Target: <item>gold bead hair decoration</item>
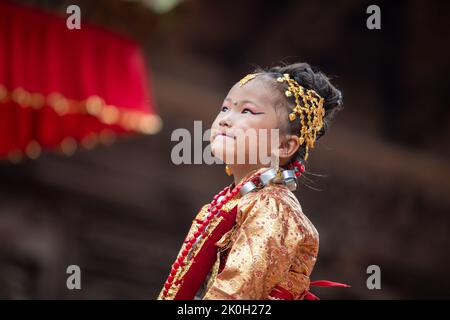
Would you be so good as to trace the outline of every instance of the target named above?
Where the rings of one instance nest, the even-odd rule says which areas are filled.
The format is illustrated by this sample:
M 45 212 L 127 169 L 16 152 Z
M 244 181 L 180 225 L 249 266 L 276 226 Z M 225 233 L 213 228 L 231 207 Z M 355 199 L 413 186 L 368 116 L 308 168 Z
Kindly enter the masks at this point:
M 310 149 L 314 148 L 317 133 L 323 126 L 323 118 L 326 110 L 323 107 L 324 99 L 313 90 L 306 89 L 300 85 L 298 83 L 295 79 L 290 78 L 289 74 L 285 73 L 282 77 L 278 77 L 277 81 L 281 83 L 285 82 L 288 84 L 288 88 L 285 92 L 286 97 L 294 96 L 295 100 L 295 106 L 289 116 L 290 122 L 295 121 L 298 116 L 300 118 L 301 126 L 300 134 L 298 139 L 301 147 L 305 142 L 305 151 L 304 160 L 308 160 L 309 150 Z M 302 106 L 300 103 L 301 100 Z

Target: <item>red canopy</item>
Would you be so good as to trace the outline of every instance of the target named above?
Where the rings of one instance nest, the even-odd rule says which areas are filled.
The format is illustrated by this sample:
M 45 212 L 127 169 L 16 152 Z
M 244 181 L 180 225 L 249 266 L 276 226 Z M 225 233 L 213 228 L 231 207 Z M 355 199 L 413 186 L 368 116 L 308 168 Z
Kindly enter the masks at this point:
M 151 134 L 160 130 L 161 120 L 155 113 L 149 89 L 149 80 L 141 50 L 135 42 L 101 28 L 90 25 L 82 21 L 80 29 L 69 30 L 66 26 L 66 17 L 61 17 L 30 8 L 26 8 L 8 3 L 0 2 L 0 158 L 7 158 L 17 161 L 23 155 L 33 158 L 37 157 L 42 149 L 58 147 L 68 154 L 72 153 L 79 144 L 90 149 L 99 141 L 109 142 L 117 134 L 132 132 Z

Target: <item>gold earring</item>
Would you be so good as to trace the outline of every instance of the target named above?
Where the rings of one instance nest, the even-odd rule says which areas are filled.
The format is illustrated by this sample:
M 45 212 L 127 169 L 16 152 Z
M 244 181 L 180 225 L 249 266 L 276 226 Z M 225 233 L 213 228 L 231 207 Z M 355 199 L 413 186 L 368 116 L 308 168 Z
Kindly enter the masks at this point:
M 232 174 L 231 168 L 227 165 L 225 167 L 225 171 L 228 176 L 231 176 Z

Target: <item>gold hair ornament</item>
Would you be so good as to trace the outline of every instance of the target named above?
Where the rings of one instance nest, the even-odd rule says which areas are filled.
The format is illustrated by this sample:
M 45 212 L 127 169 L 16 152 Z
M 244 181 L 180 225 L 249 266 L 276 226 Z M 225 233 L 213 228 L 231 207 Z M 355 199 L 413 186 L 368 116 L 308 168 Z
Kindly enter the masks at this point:
M 286 73 L 282 76 L 277 78 L 277 81 L 281 83 L 285 82 L 288 84 L 288 88 L 285 92 L 286 97 L 294 96 L 295 100 L 295 106 L 289 115 L 289 119 L 292 123 L 298 116 L 300 119 L 301 127 L 298 139 L 301 147 L 305 142 L 305 151 L 304 160 L 308 160 L 309 150 L 313 148 L 316 140 L 316 135 L 323 126 L 323 119 L 325 112 L 323 105 L 325 100 L 313 90 L 307 89 L 298 84 L 296 80 L 291 78 L 289 74 Z
M 261 73 L 252 73 L 254 74 L 249 74 L 242 78 L 239 82 L 239 86 L 241 87 L 247 83 L 249 81 L 253 79 L 258 75 Z

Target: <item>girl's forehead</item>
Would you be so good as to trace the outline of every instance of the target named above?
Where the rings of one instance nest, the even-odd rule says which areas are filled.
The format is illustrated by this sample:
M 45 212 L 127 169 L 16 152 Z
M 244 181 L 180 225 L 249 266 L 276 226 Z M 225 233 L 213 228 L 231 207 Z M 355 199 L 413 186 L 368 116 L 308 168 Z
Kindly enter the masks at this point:
M 247 100 L 252 100 L 256 102 L 256 103 L 273 105 L 279 97 L 278 96 L 275 88 L 265 81 L 261 79 L 256 78 L 252 80 L 241 86 L 237 83 L 231 88 L 227 96 L 227 97 L 234 101 Z

